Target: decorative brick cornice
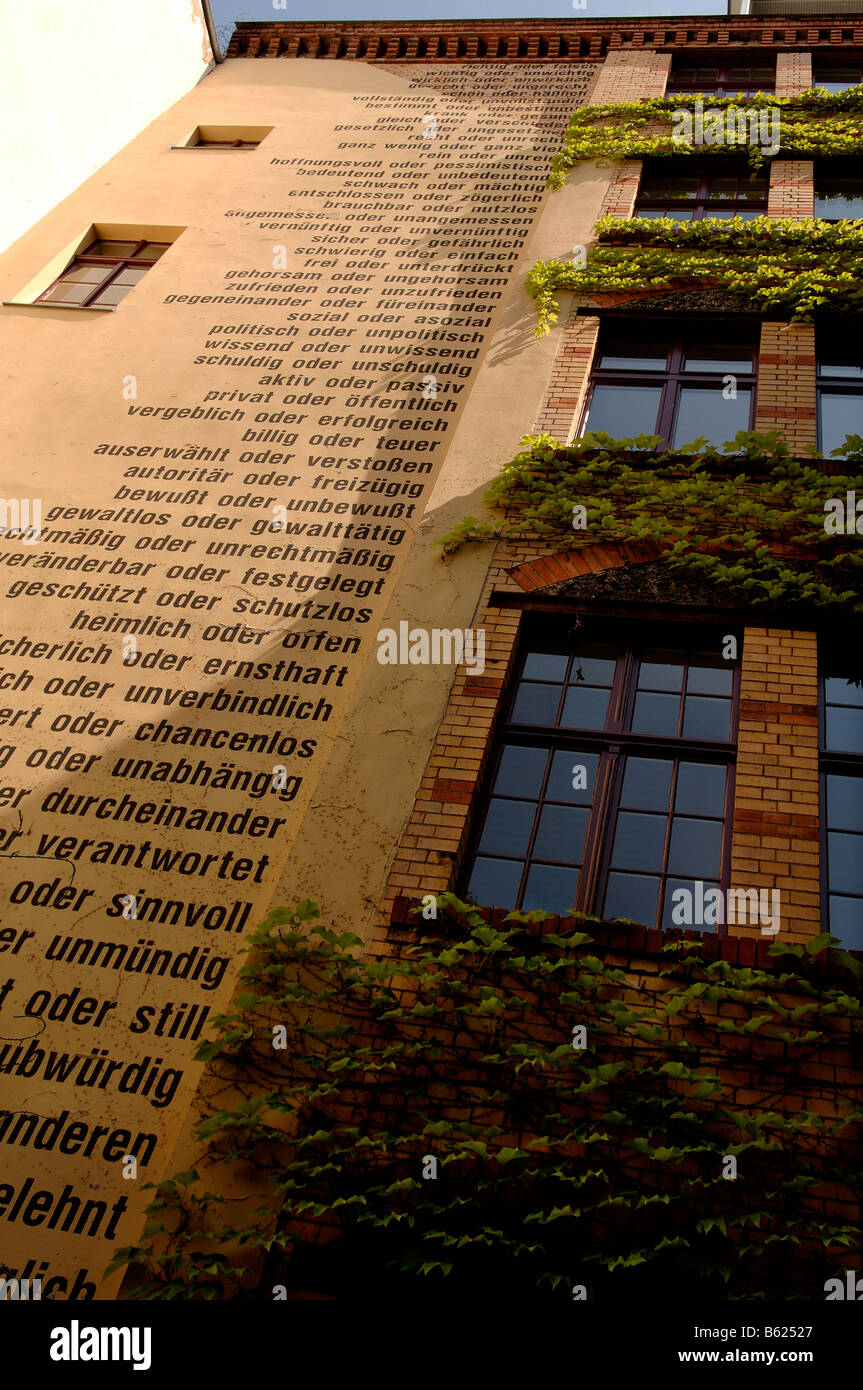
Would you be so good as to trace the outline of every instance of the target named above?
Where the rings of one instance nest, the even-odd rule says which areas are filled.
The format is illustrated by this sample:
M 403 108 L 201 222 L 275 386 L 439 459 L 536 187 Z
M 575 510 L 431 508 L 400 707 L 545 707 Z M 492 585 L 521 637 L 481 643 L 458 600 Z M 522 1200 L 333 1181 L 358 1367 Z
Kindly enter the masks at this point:
M 677 17 L 644 21 L 624 18 L 604 21 L 575 19 L 477 20 L 332 22 L 240 21 L 230 38 L 227 58 L 288 58 L 343 59 L 382 63 L 602 62 L 610 51 L 727 51 L 761 49 L 795 51 L 863 44 L 863 16 L 845 14 L 837 16 L 726 17 L 722 16 Z

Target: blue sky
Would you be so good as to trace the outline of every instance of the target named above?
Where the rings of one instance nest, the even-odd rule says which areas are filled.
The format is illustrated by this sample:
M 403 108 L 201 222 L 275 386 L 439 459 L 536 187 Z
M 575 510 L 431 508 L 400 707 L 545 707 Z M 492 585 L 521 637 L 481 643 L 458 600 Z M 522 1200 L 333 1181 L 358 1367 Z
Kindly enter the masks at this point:
M 586 9 L 574 10 L 570 0 L 287 0 L 287 8 L 275 10 L 268 0 L 210 0 L 216 25 L 220 27 L 238 19 L 303 20 L 342 20 L 471 18 L 475 19 L 510 18 L 589 18 L 623 16 L 658 18 L 670 15 L 727 14 L 726 0 L 587 0 Z

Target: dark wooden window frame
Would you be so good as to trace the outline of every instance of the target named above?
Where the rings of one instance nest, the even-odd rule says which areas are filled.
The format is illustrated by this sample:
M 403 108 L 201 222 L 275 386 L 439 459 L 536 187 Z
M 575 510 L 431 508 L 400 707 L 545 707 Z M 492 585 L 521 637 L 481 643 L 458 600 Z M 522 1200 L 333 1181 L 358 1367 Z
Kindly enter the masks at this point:
M 603 332 L 625 320 L 611 314 L 603 316 L 587 392 L 575 436 L 580 437 L 587 419 L 595 385 L 661 386 L 661 393 L 655 428 L 642 433 L 658 435 L 667 442 L 673 439 L 681 388 L 685 386 L 718 388 L 724 373 L 687 371 L 684 366 L 685 348 L 691 344 L 699 328 L 741 326 L 753 329 L 753 365 L 750 373 L 733 373 L 739 385 L 750 389 L 749 429 L 754 428 L 760 343 L 759 321 L 743 316 L 732 318 L 726 316 L 712 320 L 650 319 L 625 321 L 634 334 L 644 324 L 641 330 L 645 338 L 655 335 L 666 336 L 671 345 L 665 370 L 606 368 L 600 366 L 603 344 Z M 681 332 L 681 323 L 686 323 L 687 331 Z
M 150 269 L 160 258 L 142 260 L 136 259 L 144 249 L 150 246 L 169 247 L 171 243 L 159 242 L 147 239 L 139 239 L 134 245 L 134 250 L 122 257 L 88 254 L 87 248 L 77 253 L 66 267 L 36 299 L 34 303 L 48 303 L 60 308 L 66 307 L 83 308 L 90 307 L 116 280 L 125 269 Z M 64 305 L 62 301 L 51 301 L 46 298 L 51 290 L 68 278 L 71 271 L 79 265 L 93 265 L 99 267 L 113 267 L 112 273 L 104 280 L 93 288 L 92 292 L 80 303 Z M 103 241 L 132 241 L 131 237 L 125 238 L 114 236 L 97 236 L 88 244 L 92 246 Z
M 850 57 L 840 54 L 826 54 L 820 53 L 813 53 L 813 86 L 821 86 L 826 82 L 835 82 L 839 80 L 829 75 L 844 70 L 856 71 L 857 77 L 857 83 L 851 82 L 839 89 L 845 91 L 850 87 L 863 83 L 863 55 Z
M 521 624 L 516 658 L 501 701 L 501 711 L 492 735 L 492 752 L 472 817 L 474 829 L 461 868 L 462 887 L 467 886 L 504 747 L 508 745 L 598 754 L 597 773 L 575 898 L 575 910 L 597 913 L 595 904 L 604 902 L 627 756 L 632 754 L 674 762 L 663 844 L 658 893 L 658 915 L 661 920 L 666 881 L 680 876 L 668 872 L 667 865 L 679 763 L 692 761 L 709 762 L 726 769 L 726 797 L 724 810 L 719 885 L 724 895 L 729 887 L 741 677 L 740 660 L 733 667 L 730 740 L 720 741 L 631 733 L 624 727 L 631 722 L 641 659 L 636 653 L 638 647 L 662 645 L 673 639 L 700 650 L 695 623 L 689 636 L 683 624 L 636 619 L 626 622 L 627 641 L 623 655 L 618 659 L 609 700 L 610 717 L 603 730 L 580 730 L 544 725 L 513 724 L 509 719 L 519 686 L 524 657 L 530 650 L 530 632 Z M 521 898 L 532 863 L 531 851 L 536 840 L 552 762 L 549 758 L 537 797 L 521 798 L 507 793 L 507 799 L 532 801 L 536 808 L 533 826 L 523 855 L 497 855 L 492 856 L 524 863 L 517 896 Z M 546 620 L 558 615 L 544 608 L 532 612 Z M 542 860 L 550 866 L 576 867 L 565 861 Z M 727 620 L 709 624 L 728 632 Z M 719 935 L 727 934 L 726 922 L 714 928 Z M 558 614 L 562 626 L 572 614 L 565 611 Z M 567 679 L 561 685 L 561 701 L 566 697 Z M 678 729 L 682 722 L 684 702 L 681 698 Z M 638 813 L 638 806 L 624 809 Z
M 692 222 L 716 216 L 717 212 L 732 209 L 736 214 L 758 208 L 760 215 L 766 215 L 768 202 L 768 188 L 764 193 L 763 199 L 748 199 L 740 197 L 734 199 L 711 197 L 712 181 L 716 178 L 738 177 L 738 186 L 747 182 L 748 171 L 741 161 L 730 164 L 722 164 L 717 160 L 708 165 L 693 165 L 693 171 L 699 175 L 699 186 L 693 198 L 658 197 L 653 200 L 644 194 L 644 185 L 651 176 L 662 172 L 660 168 L 648 161 L 644 163 L 638 197 L 635 208 L 635 216 L 644 216 L 660 204 L 675 211 L 693 211 Z M 685 165 L 675 162 L 675 169 L 668 172 L 686 172 Z
M 692 93 L 697 91 L 716 96 L 744 95 L 748 92 L 774 92 L 776 83 L 776 55 L 772 52 L 753 56 L 743 61 L 731 57 L 721 58 L 717 54 L 703 55 L 680 53 L 680 63 L 672 62 L 665 94 L 671 96 L 677 93 Z M 709 68 L 717 70 L 715 79 L 704 84 L 681 79 L 678 74 L 682 68 Z M 735 80 L 734 74 L 746 70 L 769 67 L 773 63 L 773 76 L 771 80 L 762 82 L 747 79 Z

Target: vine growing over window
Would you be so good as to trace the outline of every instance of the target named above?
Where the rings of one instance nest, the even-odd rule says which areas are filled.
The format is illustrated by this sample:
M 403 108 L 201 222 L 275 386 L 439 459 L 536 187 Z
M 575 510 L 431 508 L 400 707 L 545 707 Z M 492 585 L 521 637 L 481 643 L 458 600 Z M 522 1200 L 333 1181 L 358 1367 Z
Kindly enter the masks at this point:
M 813 219 L 794 221 L 776 218 L 712 219 L 680 224 L 668 218 L 608 219 L 597 222 L 598 242 L 587 250 L 585 265 L 555 260 L 537 262 L 530 271 L 525 287 L 536 303 L 539 318 L 537 336 L 548 333 L 558 317 L 556 294 L 563 290 L 579 293 L 635 292 L 716 287 L 746 296 L 757 311 L 778 313 L 793 320 L 811 320 L 816 311 L 832 308 L 846 313 L 863 311 L 863 221 L 828 223 Z
M 823 605 L 863 613 L 859 576 L 863 560 L 857 536 L 838 536 L 825 530 L 825 503 L 861 486 L 860 473 L 826 472 L 815 460 L 794 459 L 778 431 L 740 433 L 721 451 L 708 448 L 705 440 L 695 440 L 685 451 L 660 452 L 661 441 L 653 435 L 615 441 L 599 431 L 563 446 L 550 435 L 525 436 L 520 450 L 491 483 L 485 499 L 503 515 L 497 525 L 468 517 L 439 541 L 446 555 L 468 541 L 548 539 L 569 548 L 605 542 L 649 542 L 667 564 L 743 594 L 753 607 L 778 602 Z M 863 438 L 848 437 L 849 464 L 863 462 Z
M 697 95 L 675 94 L 666 97 L 582 107 L 572 114 L 562 148 L 552 159 L 551 187 L 561 188 L 570 169 L 583 160 L 698 155 L 728 155 L 729 144 L 688 144 L 672 137 L 677 112 L 694 112 Z M 863 149 L 863 95 L 858 87 L 836 95 L 817 88 L 793 98 L 781 98 L 765 93 L 721 97 L 705 94 L 700 97 L 705 109 L 779 112 L 781 136 L 779 158 L 809 158 L 860 154 Z M 768 156 L 760 145 L 741 139 L 738 143 L 754 168 L 761 167 Z

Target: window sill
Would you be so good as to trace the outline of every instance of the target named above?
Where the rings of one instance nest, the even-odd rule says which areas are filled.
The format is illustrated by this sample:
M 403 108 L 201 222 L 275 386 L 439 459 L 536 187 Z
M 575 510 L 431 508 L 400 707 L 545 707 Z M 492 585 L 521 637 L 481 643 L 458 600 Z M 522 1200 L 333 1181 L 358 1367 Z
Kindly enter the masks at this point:
M 45 310 L 62 310 L 78 312 L 115 312 L 116 306 L 84 305 L 77 305 L 47 302 L 13 301 L 0 301 L 1 307 L 21 307 Z

